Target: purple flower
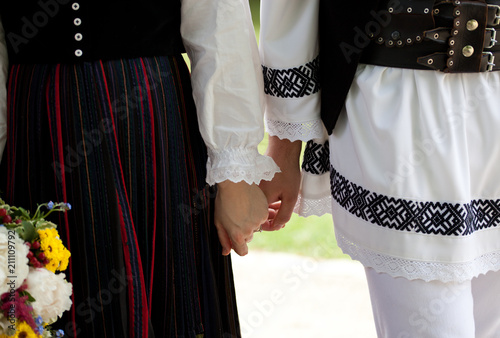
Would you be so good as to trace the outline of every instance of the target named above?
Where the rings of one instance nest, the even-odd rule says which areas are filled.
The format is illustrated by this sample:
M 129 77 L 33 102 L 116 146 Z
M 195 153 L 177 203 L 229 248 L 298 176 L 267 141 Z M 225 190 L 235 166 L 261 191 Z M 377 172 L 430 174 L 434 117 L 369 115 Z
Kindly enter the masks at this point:
M 19 293 L 26 290 L 26 285 L 24 284 L 16 290 L 15 290 L 14 294 L 8 293 L 10 292 L 5 293 L 1 296 L 1 300 L 3 304 L 0 307 L 5 317 L 9 318 L 9 310 L 13 308 L 16 310 L 16 319 L 19 321 L 23 321 L 27 323 L 33 330 L 37 330 L 37 325 L 34 320 L 32 315 L 33 307 L 29 304 L 27 295 L 21 296 Z
M 47 207 L 49 210 L 53 208 L 54 207 L 54 203 L 51 201 L 50 201 L 47 206 Z

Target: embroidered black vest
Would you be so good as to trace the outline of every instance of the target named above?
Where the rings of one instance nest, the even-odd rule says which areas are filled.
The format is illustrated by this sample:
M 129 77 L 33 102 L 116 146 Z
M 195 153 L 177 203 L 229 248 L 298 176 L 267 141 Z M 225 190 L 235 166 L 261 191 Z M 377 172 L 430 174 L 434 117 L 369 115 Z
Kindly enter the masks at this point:
M 0 13 L 5 32 L 10 63 L 70 63 L 86 61 L 178 54 L 184 50 L 180 34 L 180 0 L 19 0 L 2 0 L 0 4 Z

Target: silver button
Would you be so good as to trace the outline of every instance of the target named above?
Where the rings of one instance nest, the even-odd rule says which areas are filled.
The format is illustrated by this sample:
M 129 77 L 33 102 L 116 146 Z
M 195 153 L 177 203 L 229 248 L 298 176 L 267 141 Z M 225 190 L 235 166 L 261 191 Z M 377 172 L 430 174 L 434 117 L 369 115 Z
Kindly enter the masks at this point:
M 478 28 L 478 24 L 477 20 L 473 19 L 472 19 L 468 21 L 466 26 L 469 31 L 473 31 L 477 29 Z
M 75 49 L 75 54 L 77 57 L 81 57 L 83 55 L 83 51 L 79 49 L 77 49 L 76 51 Z
M 391 33 L 391 38 L 395 40 L 398 40 L 399 39 L 401 35 L 399 31 L 395 31 Z
M 74 37 L 76 41 L 81 41 L 83 39 L 83 35 L 80 33 L 75 34 L 75 37 Z
M 72 9 L 76 11 L 77 9 L 78 11 L 80 7 L 79 3 L 76 2 L 72 4 Z
M 76 26 L 80 26 L 82 22 L 80 18 L 75 18 L 74 21 L 74 25 Z
M 462 52 L 465 57 L 469 57 L 473 55 L 474 53 L 474 48 L 472 46 L 468 45 L 466 46 L 462 49 Z

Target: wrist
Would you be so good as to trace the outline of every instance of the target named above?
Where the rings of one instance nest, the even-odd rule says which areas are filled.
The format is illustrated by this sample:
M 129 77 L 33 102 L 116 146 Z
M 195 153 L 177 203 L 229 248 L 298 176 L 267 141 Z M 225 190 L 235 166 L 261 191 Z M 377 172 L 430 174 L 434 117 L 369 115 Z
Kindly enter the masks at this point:
M 302 141 L 299 140 L 295 141 L 291 141 L 287 139 L 281 139 L 276 136 L 269 136 L 269 143 L 268 147 L 266 151 L 266 155 L 272 157 L 277 163 L 281 168 L 281 164 L 285 163 L 294 164 L 298 164 L 302 148 Z

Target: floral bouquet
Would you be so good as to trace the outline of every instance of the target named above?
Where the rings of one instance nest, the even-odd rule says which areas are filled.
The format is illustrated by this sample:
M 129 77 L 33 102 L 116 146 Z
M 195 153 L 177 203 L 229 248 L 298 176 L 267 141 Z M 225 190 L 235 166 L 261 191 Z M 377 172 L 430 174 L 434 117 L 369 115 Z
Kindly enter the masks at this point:
M 65 212 L 71 209 L 70 203 L 55 203 L 51 202 L 39 205 L 34 215 L 28 211 L 19 207 L 10 206 L 0 199 L 0 338 L 33 338 L 64 337 L 64 330 L 53 330 L 50 326 L 66 311 L 71 308 L 72 284 L 67 282 L 63 273 L 58 273 L 67 269 L 70 253 L 60 240 L 55 224 L 46 220 L 47 216 L 55 211 Z

